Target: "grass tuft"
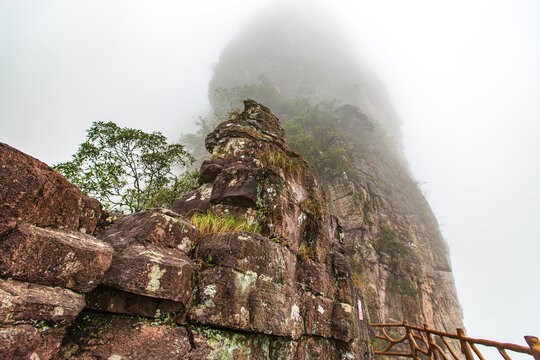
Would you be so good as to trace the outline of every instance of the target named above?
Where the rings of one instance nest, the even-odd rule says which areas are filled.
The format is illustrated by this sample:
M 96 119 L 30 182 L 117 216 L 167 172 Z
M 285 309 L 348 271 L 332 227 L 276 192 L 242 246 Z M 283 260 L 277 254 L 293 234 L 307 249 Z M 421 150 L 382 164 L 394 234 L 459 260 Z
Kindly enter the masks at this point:
M 287 173 L 292 174 L 298 176 L 304 173 L 306 168 L 306 164 L 299 158 L 294 158 L 281 151 L 266 150 L 262 153 L 261 158 L 262 163 L 265 168 L 271 165 L 276 167 L 281 168 Z
M 211 212 L 199 213 L 195 214 L 189 219 L 194 226 L 200 230 L 201 235 L 214 234 L 220 235 L 224 233 L 236 231 L 242 231 L 257 232 L 257 227 L 255 223 L 242 218 L 239 218 L 231 214 L 225 215 L 221 215 Z

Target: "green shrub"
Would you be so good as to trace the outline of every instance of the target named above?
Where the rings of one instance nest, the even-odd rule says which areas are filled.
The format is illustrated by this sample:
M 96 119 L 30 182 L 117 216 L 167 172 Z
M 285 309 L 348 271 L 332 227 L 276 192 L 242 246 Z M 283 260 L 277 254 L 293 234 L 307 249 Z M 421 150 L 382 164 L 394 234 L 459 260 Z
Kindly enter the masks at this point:
M 346 157 L 345 159 L 346 152 L 344 149 L 334 148 L 323 151 L 322 158 L 322 165 L 323 167 L 331 169 L 333 174 L 336 175 L 341 173 L 347 170 Z
M 135 212 L 151 206 L 163 206 L 170 205 L 169 201 L 181 196 L 184 189 L 182 185 L 184 178 L 175 174 L 174 168 L 190 166 L 194 159 L 181 144 L 169 144 L 165 136 L 158 132 L 147 133 L 138 129 L 122 128 L 112 122 L 94 122 L 87 132 L 86 141 L 79 145 L 79 149 L 72 157 L 71 161 L 54 165 L 53 168 L 65 176 L 67 180 L 78 186 L 84 194 L 97 198 L 109 210 Z
M 405 253 L 407 249 L 403 243 L 398 239 L 395 233 L 392 229 L 387 226 L 382 226 L 378 237 L 374 240 L 372 244 L 375 250 L 380 253 L 383 252 L 388 254 L 394 257 L 401 253 Z
M 317 220 L 321 219 L 325 216 L 325 212 L 324 205 L 319 201 L 311 199 L 305 199 L 300 205 L 301 209 L 305 212 L 312 215 Z

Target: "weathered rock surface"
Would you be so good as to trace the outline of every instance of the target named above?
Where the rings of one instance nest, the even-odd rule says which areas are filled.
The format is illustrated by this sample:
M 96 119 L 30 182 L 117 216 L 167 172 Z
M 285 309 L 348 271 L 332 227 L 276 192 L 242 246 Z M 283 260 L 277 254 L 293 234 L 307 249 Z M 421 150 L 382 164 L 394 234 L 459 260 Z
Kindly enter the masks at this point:
M 231 268 L 243 273 L 255 273 L 259 276 L 280 284 L 284 284 L 292 287 L 296 287 L 296 255 L 291 252 L 288 248 L 274 241 L 260 235 L 243 231 L 239 231 L 220 235 L 209 234 L 204 237 L 200 240 L 198 252 L 200 257 L 207 265 L 212 265 Z
M 188 355 L 191 350 L 189 334 L 185 328 L 179 327 L 139 318 L 97 313 L 83 312 L 77 322 L 78 325 L 69 329 L 58 358 L 69 359 L 109 359 L 113 360 L 128 359 L 161 359 L 166 360 L 189 359 Z
M 192 243 L 197 241 L 199 236 L 199 232 L 193 225 L 178 214 L 170 210 L 164 209 L 150 209 L 136 213 L 125 215 L 117 215 L 117 218 L 112 225 L 100 231 L 97 237 L 108 243 L 117 251 L 119 251 L 130 245 L 136 244 L 141 245 L 153 245 L 157 246 L 177 249 L 186 254 L 190 251 Z
M 355 330 L 354 323 L 356 314 L 354 309 L 350 304 L 337 302 L 324 297 L 310 296 L 304 296 L 302 306 L 302 317 L 304 318 L 306 334 L 316 335 L 321 337 L 338 339 L 348 343 L 355 335 Z
M 30 323 L 32 324 L 45 323 L 50 326 L 67 324 L 76 317 L 85 306 L 84 296 L 78 294 L 66 289 L 56 288 L 10 280 L 6 280 L 0 279 L 0 324 L 13 324 Z
M 30 325 L 19 325 L 21 326 L 0 327 L 0 349 L 2 350 L 0 354 L 0 359 L 6 360 L 9 359 L 22 359 L 29 358 L 30 356 L 39 345 L 41 337 L 37 329 Z
M 298 338 L 304 333 L 303 323 L 300 313 L 300 301 L 294 288 L 286 285 L 277 284 L 270 279 L 252 272 L 243 273 L 231 268 L 213 267 L 203 270 L 199 275 L 199 290 L 196 303 L 189 314 L 190 321 L 198 324 L 211 325 L 249 332 L 261 333 Z
M 188 255 L 199 237 L 199 230 L 182 216 L 170 210 L 164 209 L 150 209 L 137 213 L 117 216 L 114 223 L 97 234 L 99 238 L 111 245 L 116 251 L 110 268 L 103 281 L 105 287 L 101 287 L 87 296 L 88 305 L 93 309 L 125 314 L 153 317 L 158 317 L 168 313 L 185 312 L 185 306 L 192 294 L 192 279 L 195 273 L 195 265 Z
M 18 325 L 7 327 L 0 327 L 0 359 L 4 360 L 21 359 L 51 359 L 57 352 L 60 347 L 61 342 L 65 334 L 64 329 L 55 329 L 39 330 L 30 325 Z
M 185 304 L 169 300 L 140 295 L 104 286 L 101 286 L 90 293 L 86 295 L 86 302 L 87 308 L 102 311 L 113 313 L 156 318 L 171 316 L 178 313 L 183 314 L 185 311 Z
M 20 222 L 30 223 L 42 227 L 58 227 L 90 233 L 94 231 L 102 212 L 102 206 L 97 200 L 89 198 L 83 195 L 78 188 L 71 184 L 61 175 L 42 162 L 19 151 L 4 143 L 0 143 L 0 236 L 6 232 L 13 229 Z
M 0 259 L 0 276 L 17 280 L 52 286 L 59 286 L 69 288 L 81 292 L 88 292 L 96 287 L 111 263 L 112 250 L 110 246 L 95 238 L 80 232 L 45 229 L 22 223 L 0 240 L 0 251 L 2 255 Z
M 45 164 L 5 144 L 0 144 L 0 359 L 49 359 L 56 355 L 65 334 L 65 328 L 85 306 L 84 296 L 62 287 L 81 292 L 88 292 L 97 286 L 111 262 L 113 250 L 109 245 L 89 235 L 93 233 L 102 215 L 102 206 L 97 200 L 86 197 L 63 177 Z
M 104 285 L 137 294 L 185 303 L 191 295 L 192 279 L 196 267 L 189 258 L 178 250 L 150 246 L 146 247 L 133 244 L 115 255 L 112 264 L 102 281 Z

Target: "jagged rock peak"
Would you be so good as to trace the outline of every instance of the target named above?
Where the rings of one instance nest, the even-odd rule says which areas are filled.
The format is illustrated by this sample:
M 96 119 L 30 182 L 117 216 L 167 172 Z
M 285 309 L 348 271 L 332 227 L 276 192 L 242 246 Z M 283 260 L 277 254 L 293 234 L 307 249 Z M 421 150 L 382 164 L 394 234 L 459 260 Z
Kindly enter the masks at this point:
M 173 210 L 182 214 L 209 211 L 220 214 L 230 213 L 256 223 L 265 236 L 279 237 L 287 241 L 289 246 L 295 252 L 299 249 L 302 230 L 302 207 L 324 208 L 325 204 L 325 195 L 317 185 L 304 159 L 288 147 L 283 129 L 279 121 L 268 108 L 252 100 L 246 100 L 244 112 L 231 114 L 230 118 L 219 125 L 206 137 L 206 147 L 214 155 L 203 163 L 200 170 L 201 187 L 185 195 L 173 205 Z M 320 212 L 325 223 L 331 223 L 326 212 Z
M 203 213 L 232 214 L 255 225 L 255 233 L 238 232 L 219 236 L 205 235 L 198 242 L 198 255 L 203 262 L 213 264 L 212 268 L 200 270 L 198 289 L 189 320 L 207 326 L 223 327 L 248 332 L 270 334 L 292 339 L 287 346 L 297 344 L 297 359 L 312 356 L 319 358 L 352 356 L 359 358 L 369 351 L 362 342 L 367 338 L 367 329 L 360 297 L 353 285 L 350 266 L 345 256 L 337 220 L 328 214 L 324 193 L 317 184 L 304 159 L 288 147 L 280 122 L 266 107 L 252 100 L 246 100 L 243 113 L 234 113 L 206 137 L 206 147 L 214 155 L 202 164 L 200 172 L 201 186 L 184 196 L 173 206 L 173 210 L 181 214 Z M 313 336 L 324 338 L 324 349 L 312 343 Z M 213 294 L 210 303 L 205 293 Z
M 213 154 L 217 155 L 233 151 L 233 153 L 240 151 L 248 152 L 255 149 L 261 150 L 269 145 L 275 146 L 282 150 L 290 150 L 286 144 L 285 136 L 285 132 L 278 119 L 271 112 L 267 107 L 253 100 L 249 99 L 244 101 L 244 110 L 242 113 L 234 112 L 229 113 L 229 119 L 218 125 L 214 131 L 207 135 L 205 145 L 208 151 Z

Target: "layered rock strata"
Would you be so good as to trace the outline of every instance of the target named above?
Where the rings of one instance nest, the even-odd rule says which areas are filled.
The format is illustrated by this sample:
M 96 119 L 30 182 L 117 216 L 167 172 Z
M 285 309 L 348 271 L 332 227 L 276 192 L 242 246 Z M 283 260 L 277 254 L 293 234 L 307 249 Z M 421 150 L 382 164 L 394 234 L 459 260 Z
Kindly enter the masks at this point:
M 370 357 L 368 329 L 359 291 L 354 285 L 350 264 L 345 255 L 345 239 L 336 218 L 328 214 L 324 193 L 310 173 L 304 160 L 287 146 L 283 129 L 270 110 L 253 101 L 245 101 L 245 111 L 220 125 L 207 137 L 206 146 L 213 156 L 201 166 L 201 185 L 178 200 L 171 210 L 151 209 L 128 215 L 107 216 L 96 201 L 85 197 L 74 187 L 44 164 L 5 145 L 0 145 L 0 191 L 3 211 L 0 238 L 0 359 L 11 359 L 361 359 Z M 251 225 L 248 231 L 202 233 L 187 219 L 196 214 L 242 218 Z
M 45 164 L 5 144 L 0 143 L 0 337 L 0 359 L 49 359 L 56 354 L 65 335 L 66 328 L 85 306 L 84 294 L 90 292 L 100 283 L 111 264 L 113 250 L 110 245 L 91 236 L 102 214 L 102 207 L 97 200 L 86 197 L 74 186 Z

